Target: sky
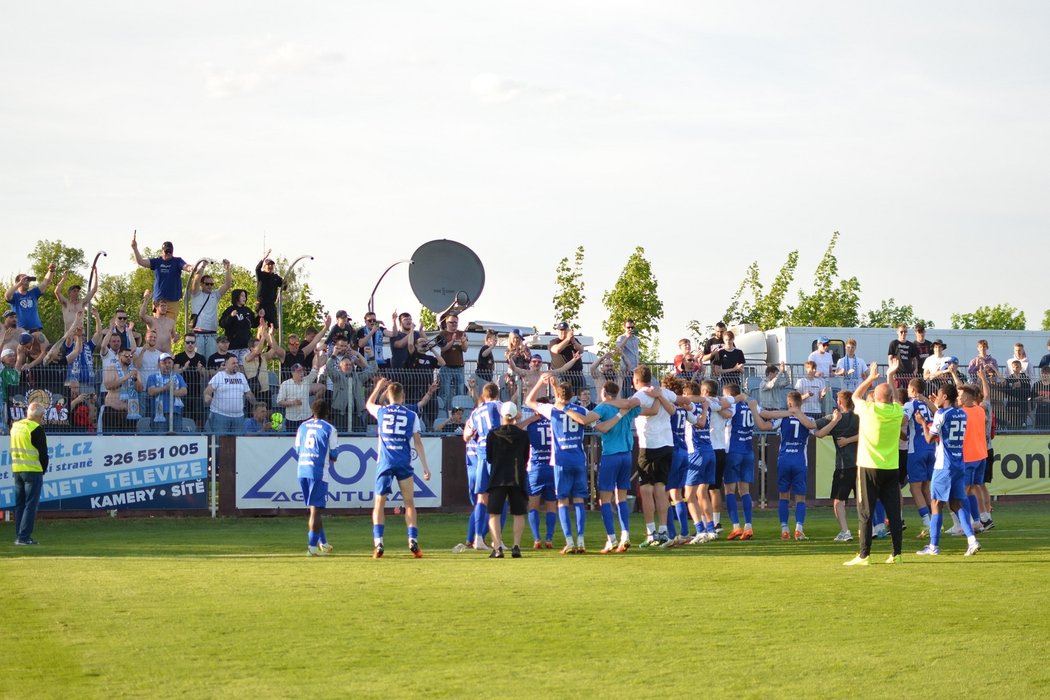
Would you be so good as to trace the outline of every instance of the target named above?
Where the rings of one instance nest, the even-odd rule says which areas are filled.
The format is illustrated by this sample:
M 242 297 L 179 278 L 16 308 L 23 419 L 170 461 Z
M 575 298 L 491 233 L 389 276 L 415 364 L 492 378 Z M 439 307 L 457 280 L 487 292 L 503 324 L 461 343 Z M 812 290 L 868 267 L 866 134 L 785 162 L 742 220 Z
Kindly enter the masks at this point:
M 1045 267 L 1027 258 L 1045 247 L 1050 179 L 1050 6 L 1037 2 L 571 2 L 237 2 L 5 2 L 0 8 L 0 277 L 27 268 L 27 255 L 40 238 L 107 254 L 103 273 L 130 271 L 132 230 L 144 247 L 171 240 L 182 258 L 229 258 L 250 269 L 268 248 L 291 259 L 304 254 L 312 288 L 326 306 L 360 320 L 381 271 L 431 240 L 447 238 L 471 247 L 485 265 L 486 288 L 466 317 L 551 329 L 556 262 L 583 244 L 586 302 L 579 316 L 583 334 L 601 339 L 602 298 L 637 245 L 646 249 L 665 309 L 657 342 L 668 357 L 691 319 L 708 325 L 721 316 L 752 260 L 768 285 L 792 249 L 801 251 L 795 288 L 808 287 L 833 231 L 842 232 L 836 252 L 841 274 L 860 279 L 862 312 L 891 297 L 945 328 L 952 314 L 1003 302 L 1025 311 L 1029 329 L 1039 328 L 1047 303 Z M 391 271 L 375 295 L 378 314 L 419 309 L 404 264 Z

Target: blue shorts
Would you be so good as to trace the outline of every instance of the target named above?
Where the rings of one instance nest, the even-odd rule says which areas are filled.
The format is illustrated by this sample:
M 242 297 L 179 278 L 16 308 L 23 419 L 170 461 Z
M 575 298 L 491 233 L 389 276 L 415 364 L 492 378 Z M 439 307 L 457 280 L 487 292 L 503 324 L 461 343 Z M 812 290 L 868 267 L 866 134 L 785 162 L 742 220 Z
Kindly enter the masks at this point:
M 801 464 L 783 463 L 778 461 L 777 467 L 778 471 L 778 493 L 789 493 L 799 496 L 805 496 L 807 492 L 808 467 L 805 463 Z
M 554 465 L 554 486 L 557 499 L 586 498 L 589 494 L 585 465 L 571 466 Z
M 688 453 L 684 450 L 678 448 L 674 448 L 671 457 L 671 462 L 665 487 L 668 489 L 680 489 L 684 487 L 686 476 L 686 468 Z
M 320 508 L 325 508 L 326 504 L 327 488 L 327 483 L 322 480 L 317 480 L 307 477 L 301 477 L 299 481 L 303 496 L 305 506 Z
M 490 476 L 490 464 L 485 460 L 479 458 L 475 468 L 474 489 L 474 494 L 482 494 L 488 492 Z
M 537 464 L 530 464 L 528 474 L 528 496 L 541 496 L 542 500 L 550 502 L 557 500 L 554 485 L 554 469 L 551 465 Z
M 928 450 L 924 452 L 909 453 L 907 457 L 907 474 L 909 483 L 918 483 L 932 480 L 933 469 L 936 458 L 936 454 L 934 450 Z
M 726 463 L 723 481 L 724 484 L 739 483 L 753 483 L 755 464 L 753 451 L 745 453 L 728 453 L 726 459 Z
M 986 459 L 982 459 L 977 461 L 964 463 L 966 479 L 966 485 L 983 485 L 985 471 Z
M 716 463 L 715 454 L 712 448 L 698 450 L 687 456 L 685 486 L 714 485 L 716 476 Z
M 412 466 L 407 467 L 390 467 L 377 474 L 375 482 L 375 496 L 390 496 L 393 492 L 393 483 L 406 479 L 411 479 L 415 475 Z
M 616 490 L 626 493 L 630 490 L 630 478 L 633 465 L 631 452 L 619 452 L 621 453 L 603 454 L 599 465 L 597 481 L 599 491 L 609 492 Z
M 932 499 L 944 502 L 952 500 L 962 500 L 966 498 L 965 469 L 949 469 L 935 470 L 931 482 L 931 495 Z

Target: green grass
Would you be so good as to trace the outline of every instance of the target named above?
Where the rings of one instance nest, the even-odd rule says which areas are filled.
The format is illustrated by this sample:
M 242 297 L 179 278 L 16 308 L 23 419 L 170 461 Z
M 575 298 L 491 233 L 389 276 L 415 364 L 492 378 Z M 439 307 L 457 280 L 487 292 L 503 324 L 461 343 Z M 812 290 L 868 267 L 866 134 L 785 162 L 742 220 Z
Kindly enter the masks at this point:
M 995 514 L 999 528 L 983 537 L 984 552 L 966 560 L 963 540 L 945 537 L 940 559 L 916 558 L 918 521 L 911 511 L 903 567 L 844 568 L 856 547 L 829 542 L 836 531 L 830 509 L 810 509 L 808 542 L 780 542 L 774 513 L 759 513 L 754 542 L 720 542 L 669 551 L 631 550 L 625 555 L 569 557 L 527 549 L 524 560 L 489 560 L 478 553 L 451 554 L 464 529 L 464 516 L 426 515 L 420 525 L 426 558 L 415 561 L 403 547 L 404 527 L 400 517 L 388 518 L 386 559 L 370 560 L 370 520 L 359 517 L 328 517 L 325 527 L 337 553 L 328 559 L 306 558 L 303 519 L 110 519 L 39 522 L 40 548 L 14 548 L 11 523 L 0 524 L 0 579 L 5 598 L 0 635 L 0 697 L 11 698 L 62 697 L 353 697 L 454 696 L 725 697 L 917 697 L 948 691 L 982 698 L 1050 696 L 1046 641 L 1050 626 L 1050 536 L 1044 503 L 1002 505 Z M 604 539 L 599 515 L 588 515 L 589 544 L 595 553 Z M 889 552 L 889 540 L 876 542 L 872 560 L 881 562 Z

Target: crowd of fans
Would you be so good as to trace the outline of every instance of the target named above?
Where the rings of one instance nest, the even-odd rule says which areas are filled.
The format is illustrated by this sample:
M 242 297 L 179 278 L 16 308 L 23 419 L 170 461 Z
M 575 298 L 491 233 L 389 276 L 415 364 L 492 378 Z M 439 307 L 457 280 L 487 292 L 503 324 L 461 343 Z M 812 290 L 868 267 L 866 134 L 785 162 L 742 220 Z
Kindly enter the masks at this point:
M 606 353 L 585 367 L 585 349 L 568 321 L 559 322 L 546 359 L 516 329 L 507 335 L 502 359 L 496 351 L 502 339 L 490 329 L 476 348 L 454 312 L 441 318 L 439 328 L 426 333 L 407 312 L 391 314 L 389 327 L 372 312 L 366 312 L 359 327 L 343 309 L 302 333 L 277 337 L 278 296 L 285 284 L 268 252 L 257 262 L 253 305 L 249 290 L 233 288 L 230 261 L 222 260 L 222 281 L 176 257 L 171 242 L 163 242 L 159 257 L 143 258 L 133 237 L 131 247 L 138 264 L 152 271 L 154 283 L 136 310 L 119 309 L 104 321 L 90 303 L 98 288 L 66 287 L 67 271 L 56 280 L 53 263 L 42 279 L 19 273 L 4 297 L 9 303 L 0 332 L 0 398 L 6 407 L 4 423 L 16 420 L 37 390 L 51 397 L 47 420 L 50 430 L 65 428 L 79 432 L 207 431 L 222 434 L 292 431 L 310 416 L 310 403 L 320 395 L 330 399 L 333 423 L 343 432 L 367 432 L 370 419 L 364 402 L 378 376 L 403 384 L 407 403 L 433 432 L 460 432 L 482 384 L 496 382 L 502 400 L 520 405 L 545 370 L 560 376 L 572 386 L 575 402 L 592 409 L 600 386 L 611 380 L 628 391 L 631 374 L 640 363 L 639 338 L 630 319 Z M 768 409 L 784 409 L 791 389 L 801 393 L 803 412 L 813 417 L 830 414 L 836 390 L 854 390 L 864 379 L 869 366 L 851 338 L 842 357 L 834 357 L 824 336 L 803 366 L 749 366 L 730 329 L 718 322 L 714 334 L 695 350 L 689 338 L 678 341 L 679 352 L 669 364 L 654 366 L 654 373 L 696 382 L 712 377 L 722 384 L 738 384 Z M 920 323 L 913 342 L 902 325 L 886 354 L 899 360 L 899 382 L 922 378 L 930 395 L 945 383 L 975 383 L 984 375 L 1000 429 L 1050 429 L 1050 349 L 1037 365 L 1031 365 L 1021 342 L 1014 346 L 1014 356 L 1001 365 L 982 340 L 968 363 L 948 353 L 943 340 L 928 340 Z M 53 284 L 64 322 L 64 335 L 52 341 L 44 335 L 38 302 Z M 189 296 L 189 331 L 181 334 L 176 324 L 184 290 Z

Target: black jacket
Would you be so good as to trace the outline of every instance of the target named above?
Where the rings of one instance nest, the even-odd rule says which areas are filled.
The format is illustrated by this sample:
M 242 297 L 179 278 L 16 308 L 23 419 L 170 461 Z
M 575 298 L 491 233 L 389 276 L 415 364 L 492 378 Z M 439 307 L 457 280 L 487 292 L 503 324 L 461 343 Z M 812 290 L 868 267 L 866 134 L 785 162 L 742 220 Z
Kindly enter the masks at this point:
M 517 486 L 524 489 L 527 485 L 527 469 L 530 444 L 527 431 L 512 425 L 502 425 L 487 435 L 487 457 L 491 466 L 489 487 Z

